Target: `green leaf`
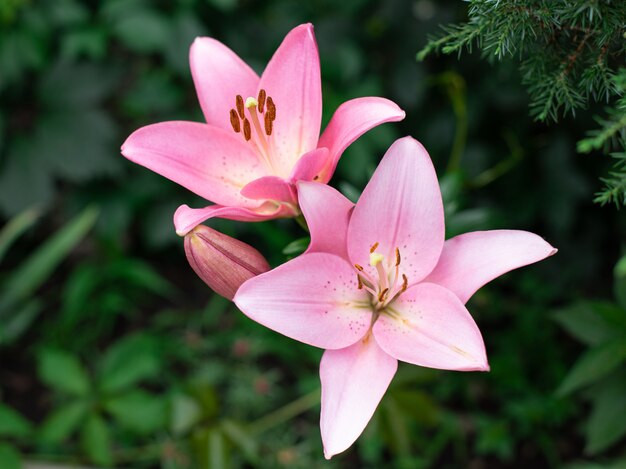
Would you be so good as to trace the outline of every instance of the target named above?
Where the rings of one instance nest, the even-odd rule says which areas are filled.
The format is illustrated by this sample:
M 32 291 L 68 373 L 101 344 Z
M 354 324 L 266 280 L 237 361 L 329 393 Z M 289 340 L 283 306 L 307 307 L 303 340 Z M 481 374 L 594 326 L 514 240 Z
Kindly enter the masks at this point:
M 43 303 L 39 299 L 35 298 L 16 307 L 13 315 L 5 320 L 3 324 L 0 324 L 0 345 L 9 345 L 19 339 L 23 333 L 25 333 L 43 309 Z
M 171 34 L 170 24 L 164 16 L 154 10 L 146 9 L 138 9 L 120 17 L 115 23 L 113 27 L 113 32 L 122 43 L 130 49 L 136 52 L 143 53 L 156 52 L 164 49 Z
M 82 428 L 81 436 L 81 440 L 84 451 L 92 462 L 100 466 L 109 467 L 113 465 L 113 456 L 111 450 L 110 432 L 104 420 L 97 415 L 91 415 Z
M 0 443 L 0 467 L 3 469 L 22 469 L 23 467 L 21 457 L 18 451 L 12 446 L 6 443 Z
M 558 388 L 557 393 L 562 396 L 569 394 L 582 387 L 593 383 L 607 375 L 618 367 L 626 358 L 626 342 L 621 338 L 614 340 L 591 349 L 585 352 L 575 364 L 569 373 Z
M 194 399 L 186 394 L 178 393 L 171 396 L 170 407 L 171 416 L 170 419 L 170 426 L 171 430 L 174 435 L 181 435 L 187 432 L 197 423 L 202 419 L 202 409 L 199 403 Z
M 0 263 L 7 251 L 16 239 L 20 237 L 25 231 L 35 224 L 41 214 L 39 209 L 33 207 L 22 212 L 18 215 L 12 218 L 0 231 Z
M 156 376 L 160 370 L 160 364 L 156 342 L 153 337 L 142 335 L 136 335 L 122 339 L 109 349 L 105 355 L 102 363 L 99 382 L 102 390 L 109 393 L 120 391 L 140 381 Z
M 45 349 L 39 354 L 38 373 L 40 378 L 43 382 L 57 390 L 66 392 L 80 396 L 87 394 L 90 389 L 89 377 L 79 361 L 76 357 L 60 350 Z
M 305 237 L 297 239 L 291 242 L 283 248 L 282 253 L 287 256 L 291 256 L 293 257 L 298 255 L 304 252 L 307 248 L 310 242 L 310 237 Z
M 95 223 L 97 216 L 97 210 L 93 208 L 88 208 L 59 230 L 22 263 L 18 269 L 11 274 L 0 294 L 0 317 L 8 312 L 18 302 L 31 296 L 49 277 L 68 254 L 82 239 Z
M 0 403 L 0 436 L 15 437 L 27 437 L 32 431 L 32 424 L 12 408 Z M 4 467 L 1 464 L 0 467 Z
M 607 449 L 626 435 L 626 398 L 626 379 L 622 378 L 620 379 L 612 380 L 601 389 L 597 390 L 594 399 L 592 412 L 587 423 L 586 432 L 586 437 L 587 443 L 585 448 L 585 452 L 590 455 L 595 455 Z
M 626 311 L 626 256 L 623 256 L 616 265 L 614 269 L 614 286 L 615 296 L 620 306 Z
M 144 434 L 152 433 L 160 429 L 164 429 L 166 422 L 166 418 L 167 402 L 161 397 L 152 395 L 140 390 L 135 390 L 104 402 L 104 407 L 114 418 L 118 422 L 123 426 L 137 433 Z
M 223 433 L 235 447 L 239 449 L 245 457 L 247 461 L 253 465 L 259 466 L 259 457 L 258 444 L 254 437 L 250 433 L 241 423 L 226 419 L 221 422 L 221 428 Z
M 197 466 L 208 469 L 224 469 L 230 467 L 229 463 L 230 449 L 224 436 L 219 427 L 210 427 L 197 432 L 193 436 L 193 444 L 196 456 L 198 462 Z
M 586 301 L 576 303 L 569 307 L 558 311 L 551 316 L 558 323 L 571 335 L 582 342 L 588 345 L 596 345 L 615 337 L 616 333 L 614 325 L 606 319 L 608 309 L 615 307 L 610 304 L 597 302 Z
M 62 407 L 56 410 L 44 421 L 39 430 L 41 442 L 58 443 L 64 440 L 75 431 L 83 419 L 88 409 L 88 403 L 84 401 L 77 401 Z

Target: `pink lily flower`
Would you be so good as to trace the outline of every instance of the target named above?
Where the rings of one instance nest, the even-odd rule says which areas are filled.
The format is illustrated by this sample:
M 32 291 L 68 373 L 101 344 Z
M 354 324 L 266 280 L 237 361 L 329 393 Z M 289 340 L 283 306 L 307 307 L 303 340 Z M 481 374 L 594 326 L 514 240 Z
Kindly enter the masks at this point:
M 402 120 L 406 114 L 395 104 L 383 98 L 367 97 L 347 101 L 337 109 L 320 138 L 322 106 L 319 56 L 312 24 L 303 24 L 289 32 L 260 77 L 228 47 L 213 38 L 197 38 L 190 49 L 190 66 L 199 101 L 207 124 L 183 121 L 163 122 L 140 128 L 131 135 L 122 146 L 122 154 L 129 159 L 154 171 L 214 203 L 206 208 L 193 209 L 183 204 L 173 216 L 177 233 L 183 236 L 200 223 L 212 217 L 218 217 L 244 221 L 259 221 L 281 217 L 297 216 L 299 212 L 296 189 L 297 180 L 329 182 L 342 152 L 363 133 L 382 123 Z
M 485 283 L 511 270 L 540 260 L 555 253 L 555 249 L 537 235 L 525 231 L 502 230 L 467 233 L 444 242 L 444 216 L 441 195 L 435 171 L 427 152 L 417 140 L 407 137 L 398 140 L 390 147 L 355 206 L 330 186 L 305 182 L 299 183 L 300 206 L 311 230 L 311 243 L 306 253 L 273 270 L 246 281 L 235 295 L 234 302 L 250 318 L 295 340 L 326 349 L 320 364 L 321 394 L 321 432 L 326 459 L 346 450 L 363 431 L 395 374 L 398 360 L 425 367 L 464 371 L 489 371 L 482 335 L 464 304 Z

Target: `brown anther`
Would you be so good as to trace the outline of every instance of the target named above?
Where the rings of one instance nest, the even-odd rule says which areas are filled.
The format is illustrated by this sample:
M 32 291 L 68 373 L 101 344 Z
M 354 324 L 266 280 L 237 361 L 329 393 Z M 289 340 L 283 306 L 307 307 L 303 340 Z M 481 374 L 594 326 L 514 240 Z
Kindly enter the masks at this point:
M 386 298 L 386 296 L 389 290 L 389 288 L 385 288 L 385 289 L 381 291 L 378 297 L 378 301 L 380 302 L 384 302 Z
M 244 119 L 245 116 L 244 111 L 245 111 L 243 98 L 241 95 L 237 95 L 236 98 L 236 106 L 238 114 L 241 119 Z
M 267 136 L 271 136 L 273 129 L 273 122 L 268 113 L 266 113 L 264 118 L 264 122 L 265 130 Z
M 370 248 L 370 253 L 374 253 L 375 251 L 379 245 L 378 241 L 377 243 L 376 241 Z
M 402 274 L 403 281 L 401 289 L 401 292 L 407 291 L 406 290 L 408 286 L 408 279 L 406 275 L 404 274 Z
M 240 122 L 240 120 L 235 109 L 231 109 L 230 112 L 230 119 L 231 125 L 235 133 L 239 133 L 241 129 Z
M 401 262 L 401 258 L 399 249 L 397 248 L 395 249 L 396 259 L 396 266 L 399 266 Z
M 267 113 L 270 117 L 270 118 L 273 122 L 276 118 L 276 107 L 271 97 L 267 97 L 266 101 L 267 107 Z
M 243 120 L 243 131 L 245 140 L 248 141 L 251 139 L 251 128 L 249 120 L 245 117 Z
M 358 288 L 360 291 L 363 287 L 363 283 L 361 278 L 357 273 Z
M 355 268 L 359 271 L 363 271 L 364 270 L 362 266 L 358 264 L 354 264 Z
M 266 100 L 266 92 L 263 88 L 259 92 L 257 102 L 258 100 L 258 109 L 260 113 L 263 113 Z

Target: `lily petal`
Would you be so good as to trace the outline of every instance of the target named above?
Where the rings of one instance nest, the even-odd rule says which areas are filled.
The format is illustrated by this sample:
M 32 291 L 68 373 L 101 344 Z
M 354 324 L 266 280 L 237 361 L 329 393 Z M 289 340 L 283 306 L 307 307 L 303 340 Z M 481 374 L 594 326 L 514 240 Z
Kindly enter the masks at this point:
M 326 172 L 326 168 L 330 163 L 329 156 L 329 152 L 327 148 L 318 148 L 305 154 L 299 159 L 294 167 L 289 180 L 294 182 L 297 181 L 315 181 L 322 182 L 321 175 Z
M 363 290 L 357 290 L 356 278 L 350 265 L 345 260 L 333 255 L 324 253 L 311 253 L 302 255 L 266 273 L 253 278 L 243 284 L 236 293 L 234 301 L 241 311 L 255 321 L 286 336 L 310 345 L 327 349 L 343 348 L 353 344 L 365 335 L 370 325 L 371 312 L 365 308 L 358 308 L 357 302 L 365 302 L 367 297 Z
M 198 98 L 207 123 L 232 132 L 229 115 L 230 109 L 235 108 L 235 100 L 237 95 L 242 95 L 244 99 L 249 96 L 256 96 L 259 77 L 241 58 L 225 45 L 214 39 L 206 37 L 199 37 L 193 43 L 190 50 L 190 67 Z
M 174 215 L 174 222 L 176 233 L 180 236 L 184 236 L 199 224 L 211 218 L 219 217 L 232 220 L 254 222 L 267 220 L 277 218 L 294 216 L 292 209 L 285 205 L 267 202 L 254 209 L 242 207 L 233 207 L 218 205 L 213 205 L 198 209 L 193 209 L 186 205 L 181 205 L 176 211 Z
M 384 352 L 371 335 L 346 348 L 337 350 L 326 350 L 320 364 L 320 375 L 322 388 L 321 399 L 321 416 L 320 425 L 325 457 L 329 459 L 334 455 L 342 452 L 352 445 L 362 432 L 371 418 L 397 370 L 397 360 Z
M 487 371 L 489 368 L 482 336 L 478 328 L 470 314 L 454 293 L 436 284 L 423 283 L 411 287 L 387 308 L 387 312 L 380 315 L 373 328 L 373 333 L 380 347 L 390 355 L 400 360 L 420 366 L 442 369 L 465 371 Z
M 241 194 L 248 198 L 255 199 L 266 199 L 296 204 L 297 199 L 294 186 L 278 176 L 266 176 L 255 180 L 246 185 L 241 191 Z
M 259 161 L 255 153 L 239 139 L 219 128 L 200 123 L 181 121 L 172 121 L 148 125 L 133 132 L 124 143 L 121 150 L 124 156 L 136 163 L 146 167 L 194 192 L 208 200 L 219 204 L 252 208 L 260 206 L 258 201 L 248 199 L 240 194 L 241 188 L 251 181 L 266 175 L 266 169 Z
M 395 259 L 395 249 L 398 248 L 401 254 L 401 269 L 406 275 L 410 284 L 417 283 L 433 270 L 440 256 L 444 241 L 444 217 L 441 195 L 435 171 L 427 152 L 420 143 L 409 136 L 395 141 L 385 155 L 362 194 L 354 209 L 348 230 L 348 251 L 352 262 L 365 266 L 369 264 L 370 247 L 378 242 L 377 252 L 391 259 Z
M 426 277 L 425 281 L 441 285 L 452 291 L 464 304 L 480 288 L 490 281 L 514 269 L 537 262 L 556 253 L 558 251 L 539 236 L 530 232 L 513 230 L 495 230 L 489 231 L 471 232 L 457 236 L 446 241 L 441 256 L 435 269 Z
M 348 260 L 346 240 L 349 219 L 354 204 L 336 190 L 328 185 L 311 182 L 299 182 L 297 186 L 300 207 L 307 222 L 311 237 L 311 242 L 306 252 L 324 252 L 334 254 Z
M 276 119 L 273 126 L 273 133 L 270 139 L 274 148 L 272 159 L 279 176 L 288 177 L 297 160 L 305 153 L 316 148 L 320 130 L 322 106 L 320 69 L 318 49 L 311 24 L 304 24 L 295 28 L 288 33 L 268 64 L 260 80 L 259 88 L 266 90 L 268 96 L 272 97 L 276 107 Z
M 344 150 L 359 137 L 369 130 L 383 123 L 401 121 L 405 116 L 405 112 L 393 102 L 384 98 L 376 97 L 363 97 L 347 101 L 338 107 L 320 138 L 318 147 L 328 147 L 331 157 L 330 165 L 321 176 L 321 182 L 325 183 L 329 181 Z

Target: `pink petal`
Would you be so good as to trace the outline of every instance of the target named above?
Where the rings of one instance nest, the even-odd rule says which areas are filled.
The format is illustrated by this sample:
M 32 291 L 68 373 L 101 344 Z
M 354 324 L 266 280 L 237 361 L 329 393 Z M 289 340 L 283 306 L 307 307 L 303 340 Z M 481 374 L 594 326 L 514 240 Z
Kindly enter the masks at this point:
M 311 237 L 311 242 L 307 250 L 308 253 L 317 252 L 324 252 L 334 254 L 348 260 L 346 241 L 347 230 L 351 212 L 354 204 L 335 189 L 324 184 L 300 181 L 297 186 L 300 207 L 307 222 Z
M 354 209 L 348 230 L 348 251 L 352 262 L 365 266 L 369 264 L 370 247 L 375 243 L 379 243 L 377 251 L 391 261 L 395 260 L 395 248 L 399 249 L 401 256 L 401 271 L 405 273 L 410 284 L 416 283 L 425 277 L 435 267 L 444 243 L 444 220 L 442 200 L 436 174 L 429 155 L 420 143 L 409 136 L 395 141 L 385 155 L 362 194 Z
M 266 175 L 266 169 L 258 160 L 256 154 L 236 136 L 216 127 L 194 122 L 173 121 L 159 123 L 140 128 L 128 137 L 122 147 L 122 153 L 129 159 L 177 183 L 210 201 L 224 205 L 252 208 L 260 206 L 258 201 L 248 199 L 240 194 L 241 188 L 251 181 Z
M 342 104 L 335 112 L 320 138 L 318 147 L 328 147 L 331 157 L 331 163 L 321 178 L 321 182 L 328 182 L 332 176 L 340 157 L 346 148 L 359 137 L 369 130 L 383 123 L 403 120 L 406 113 L 390 100 L 377 97 L 364 97 L 350 100 Z
M 320 366 L 320 375 L 322 388 L 321 403 L 321 419 L 320 424 L 325 457 L 329 459 L 334 455 L 345 451 L 359 436 L 366 426 L 387 389 L 397 369 L 397 361 L 382 350 L 371 335 L 349 347 L 337 350 L 327 350 L 323 355 Z
M 190 49 L 190 66 L 199 101 L 207 123 L 221 128 L 233 133 L 230 122 L 229 111 L 235 107 L 236 95 L 240 94 L 245 99 L 249 96 L 256 96 L 259 79 L 257 74 L 230 49 L 220 42 L 212 38 L 202 37 L 195 40 Z
M 208 219 L 213 218 L 223 218 L 233 220 L 252 222 L 261 221 L 283 217 L 291 217 L 295 215 L 292 209 L 286 205 L 267 202 L 254 209 L 250 209 L 242 207 L 232 207 L 217 205 L 213 205 L 198 209 L 193 209 L 186 205 L 181 205 L 176 211 L 174 215 L 174 222 L 176 233 L 180 236 L 184 236 L 199 224 Z
M 465 371 L 485 371 L 489 370 L 484 344 L 480 331 L 466 308 L 452 292 L 436 284 L 423 283 L 411 287 L 387 308 L 387 312 L 380 315 L 373 328 L 374 335 L 381 348 L 390 355 L 400 360 L 420 366 L 442 369 Z
M 460 235 L 446 241 L 441 256 L 435 269 L 426 277 L 425 281 L 442 285 L 456 294 L 464 304 L 477 290 L 490 281 L 514 269 L 537 262 L 558 252 L 553 247 L 540 237 L 530 232 L 511 230 L 495 230 L 493 231 L 472 232 Z
M 265 176 L 249 183 L 241 190 L 241 194 L 250 199 L 266 199 L 278 201 L 282 201 L 288 203 L 297 204 L 297 198 L 295 192 L 295 188 L 289 183 L 280 177 L 274 176 Z
M 260 80 L 259 88 L 266 90 L 268 96 L 271 96 L 276 106 L 276 119 L 273 126 L 273 133 L 270 139 L 275 150 L 272 159 L 278 175 L 286 178 L 301 155 L 316 148 L 320 130 L 322 104 L 319 56 L 312 25 L 305 24 L 297 27 L 288 33 L 268 64 Z
M 371 311 L 360 303 L 368 300 L 363 290 L 357 290 L 356 276 L 351 266 L 345 260 L 333 255 L 322 253 L 311 253 L 302 255 L 266 273 L 253 278 L 243 284 L 235 295 L 234 302 L 248 317 L 269 328 L 296 340 L 318 347 L 332 349 L 347 347 L 362 338 L 370 326 Z
M 321 176 L 330 162 L 329 157 L 329 152 L 327 148 L 318 148 L 305 154 L 299 159 L 294 167 L 289 179 L 294 182 L 302 180 L 303 181 L 316 181 L 321 182 Z

